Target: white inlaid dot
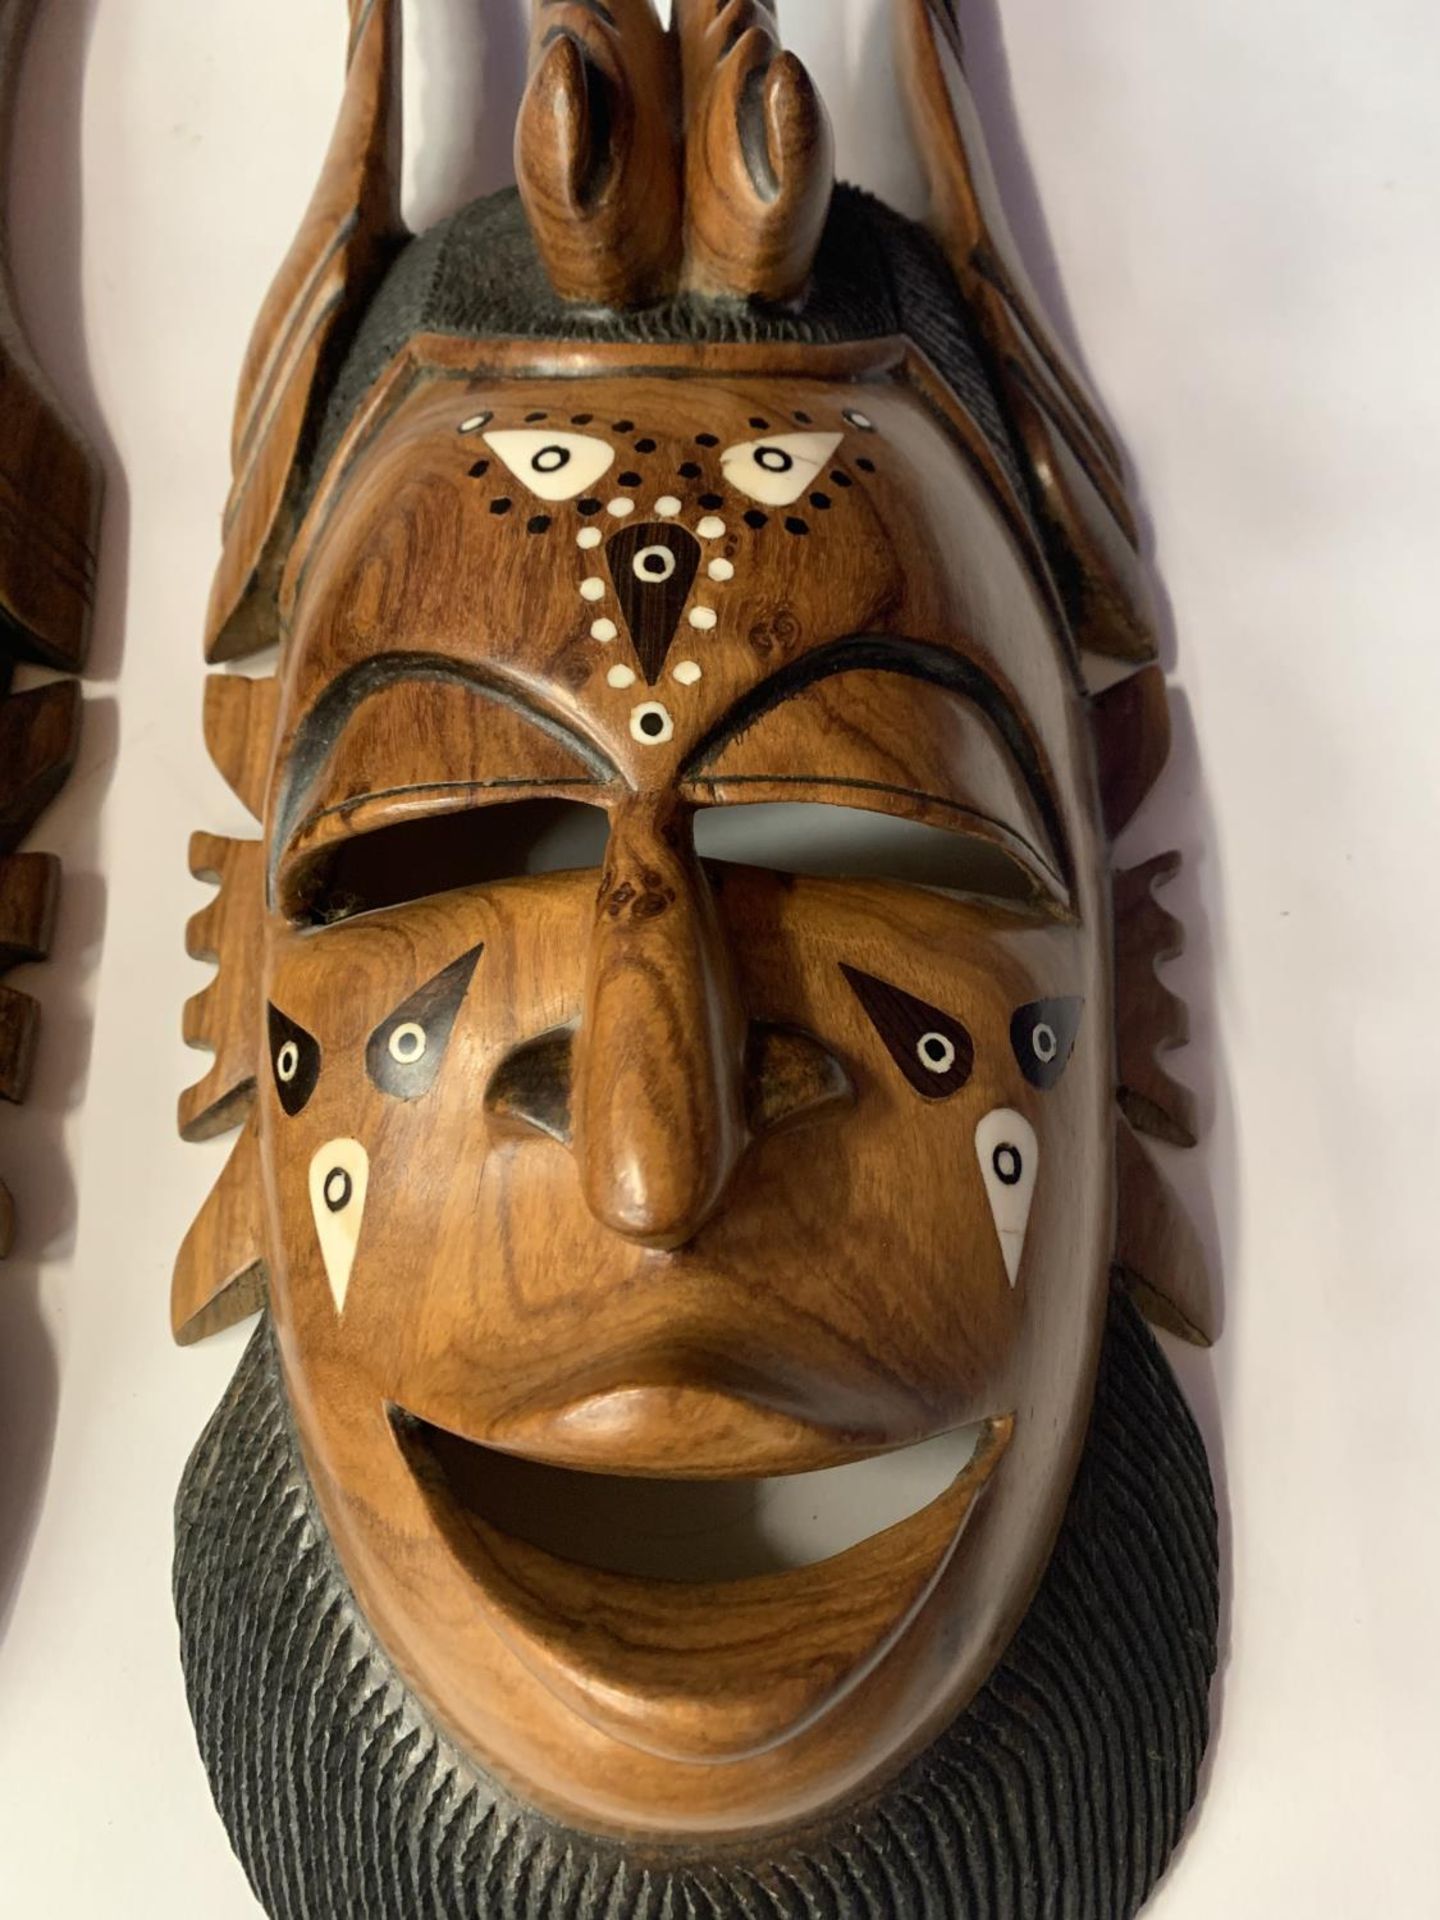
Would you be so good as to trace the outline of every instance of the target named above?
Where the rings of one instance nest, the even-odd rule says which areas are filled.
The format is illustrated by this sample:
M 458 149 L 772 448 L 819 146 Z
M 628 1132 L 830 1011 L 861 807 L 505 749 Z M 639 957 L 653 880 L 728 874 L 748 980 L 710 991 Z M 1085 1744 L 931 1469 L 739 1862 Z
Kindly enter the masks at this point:
M 418 1062 L 427 1051 L 428 1039 L 424 1026 L 417 1022 L 407 1022 L 396 1028 L 389 1038 L 388 1051 L 397 1064 L 408 1065 Z
M 595 640 L 604 644 L 609 644 L 615 641 L 618 636 L 618 628 L 615 622 L 608 618 L 601 618 L 594 623 L 591 628 L 591 637 Z
M 462 434 L 471 434 L 479 431 L 487 425 L 494 416 L 490 411 L 478 413 L 468 418 L 461 423 L 458 430 Z
M 607 511 L 615 518 L 626 518 L 635 511 L 635 500 L 625 497 L 618 497 L 610 502 Z
M 869 416 L 859 409 L 846 409 L 843 415 L 844 419 L 851 425 L 862 431 L 874 431 L 874 422 Z
M 697 605 L 689 614 L 689 624 L 694 628 L 701 631 L 709 631 L 714 629 L 718 623 L 718 616 L 714 609 Z
M 277 1075 L 283 1084 L 290 1085 L 295 1079 L 298 1073 L 300 1064 L 300 1055 L 297 1043 L 292 1039 L 283 1043 L 277 1055 L 276 1062 Z
M 590 602 L 597 602 L 603 599 L 605 594 L 605 585 L 601 578 L 592 576 L 581 583 L 580 589 L 581 597 Z
M 1058 1054 L 1059 1046 L 1058 1038 L 1053 1028 L 1043 1023 L 1035 1028 L 1032 1040 L 1034 1052 L 1043 1065 L 1052 1063 Z
M 662 496 L 655 504 L 655 513 L 661 518 L 671 518 L 677 516 L 682 510 L 682 502 L 677 496 Z
M 716 515 L 708 515 L 700 521 L 696 530 L 700 537 L 707 540 L 723 538 L 727 530 L 725 521 Z
M 710 562 L 707 570 L 710 578 L 717 582 L 727 582 L 734 578 L 735 570 L 734 564 L 726 558 L 718 558 Z
M 583 550 L 591 550 L 601 545 L 603 536 L 598 528 L 586 527 L 577 535 L 577 546 Z
M 696 661 L 684 660 L 676 664 L 673 670 L 673 678 L 682 685 L 688 686 L 697 683 L 702 677 L 702 668 Z
M 627 689 L 635 683 L 636 675 L 632 669 L 624 665 L 616 665 L 610 669 L 607 675 L 608 684 L 612 687 L 618 689 Z
M 630 730 L 633 737 L 642 744 L 651 745 L 664 744 L 672 738 L 674 730 L 673 721 L 667 709 L 660 702 L 647 702 L 636 708 L 631 715 Z

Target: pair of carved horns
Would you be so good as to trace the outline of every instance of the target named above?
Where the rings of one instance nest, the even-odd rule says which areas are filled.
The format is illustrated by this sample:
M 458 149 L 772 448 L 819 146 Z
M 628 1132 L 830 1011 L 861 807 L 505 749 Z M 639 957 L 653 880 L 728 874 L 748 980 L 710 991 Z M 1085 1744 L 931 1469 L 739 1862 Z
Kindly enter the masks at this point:
M 833 144 L 827 114 L 804 67 L 781 47 L 771 0 L 676 0 L 672 27 L 662 28 L 650 0 L 537 0 L 528 87 L 516 132 L 518 184 L 548 276 L 562 297 L 609 307 L 643 304 L 681 291 L 783 302 L 802 294 L 822 232 L 833 186 Z

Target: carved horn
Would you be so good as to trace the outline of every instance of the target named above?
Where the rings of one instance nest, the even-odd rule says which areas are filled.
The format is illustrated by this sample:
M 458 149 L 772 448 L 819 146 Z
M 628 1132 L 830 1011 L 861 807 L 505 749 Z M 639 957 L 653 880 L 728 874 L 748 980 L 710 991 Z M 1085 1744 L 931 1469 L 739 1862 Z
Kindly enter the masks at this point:
M 648 0 L 611 0 L 603 7 L 581 0 L 535 0 L 530 78 L 516 126 L 515 161 L 519 189 L 549 280 L 562 298 L 615 308 L 643 304 L 675 291 L 682 244 L 681 182 L 675 49 Z
M 731 295 L 780 303 L 802 296 L 824 228 L 834 182 L 833 138 L 828 116 L 805 66 L 782 49 L 772 0 L 676 0 L 675 18 L 680 38 L 686 117 L 686 287 L 707 295 Z
M 1018 436 L 1028 457 L 1034 503 L 1046 534 L 1078 644 L 1103 654 L 1140 662 L 1155 658 L 1154 607 L 1137 551 L 1137 528 L 1125 490 L 1122 460 L 1091 396 L 1049 327 L 1005 220 L 964 64 L 955 0 L 897 0 L 901 73 L 931 190 L 931 222 L 993 356 Z
M 223 549 L 207 619 L 206 658 L 222 661 L 259 650 L 278 637 L 276 593 L 294 523 L 300 468 L 336 360 L 405 231 L 399 213 L 401 109 L 400 86 L 400 0 L 349 0 L 350 42 L 344 94 L 330 146 L 305 219 L 262 309 L 250 341 L 238 393 L 232 449 L 233 484 L 225 515 Z

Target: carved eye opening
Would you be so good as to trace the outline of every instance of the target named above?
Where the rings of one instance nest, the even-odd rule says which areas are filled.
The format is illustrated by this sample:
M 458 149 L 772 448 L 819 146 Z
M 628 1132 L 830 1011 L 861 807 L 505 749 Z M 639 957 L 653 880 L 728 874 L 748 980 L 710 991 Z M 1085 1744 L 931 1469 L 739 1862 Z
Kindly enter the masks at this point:
M 367 1072 L 379 1091 L 403 1100 L 413 1100 L 428 1092 L 434 1084 L 459 1011 L 483 950 L 483 944 L 462 955 L 407 999 L 372 1034 L 366 1049 Z
M 321 1052 L 318 1042 L 303 1028 L 271 1004 L 268 1009 L 268 1030 L 269 1050 L 278 1098 L 285 1113 L 293 1118 L 309 1101 L 319 1077 Z

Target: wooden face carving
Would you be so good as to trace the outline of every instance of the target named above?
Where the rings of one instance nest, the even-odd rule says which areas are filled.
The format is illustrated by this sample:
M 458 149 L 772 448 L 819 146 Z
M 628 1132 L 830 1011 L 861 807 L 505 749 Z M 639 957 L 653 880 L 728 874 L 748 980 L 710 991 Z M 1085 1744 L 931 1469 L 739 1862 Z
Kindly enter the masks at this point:
M 1088 1410 L 1113 1234 L 1110 928 L 1087 716 L 1033 555 L 965 447 L 897 370 L 849 381 L 726 369 L 679 379 L 627 372 L 596 349 L 584 377 L 503 379 L 440 368 L 390 386 L 340 446 L 292 555 L 267 836 L 259 1115 L 273 1303 L 300 1438 L 341 1563 L 383 1644 L 444 1725 L 526 1798 L 588 1824 L 675 1834 L 754 1829 L 813 1813 L 883 1778 L 966 1702 L 1027 1604 L 1061 1517 Z M 531 1473 L 537 1500 L 584 1501 L 606 1476 L 677 1482 L 768 1479 L 846 1466 L 972 1428 L 973 1455 L 928 1507 L 812 1565 L 724 1581 L 642 1576 L 570 1560 L 504 1522 Z

